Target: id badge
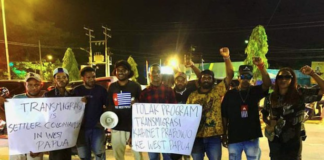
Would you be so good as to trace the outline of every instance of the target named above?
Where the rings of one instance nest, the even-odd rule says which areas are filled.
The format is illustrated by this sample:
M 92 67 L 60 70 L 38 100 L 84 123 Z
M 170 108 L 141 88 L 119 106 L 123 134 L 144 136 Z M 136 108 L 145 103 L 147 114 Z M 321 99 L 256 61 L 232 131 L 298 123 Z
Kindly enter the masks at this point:
M 248 116 L 248 105 L 244 104 L 242 105 L 241 106 L 241 118 L 247 118 Z

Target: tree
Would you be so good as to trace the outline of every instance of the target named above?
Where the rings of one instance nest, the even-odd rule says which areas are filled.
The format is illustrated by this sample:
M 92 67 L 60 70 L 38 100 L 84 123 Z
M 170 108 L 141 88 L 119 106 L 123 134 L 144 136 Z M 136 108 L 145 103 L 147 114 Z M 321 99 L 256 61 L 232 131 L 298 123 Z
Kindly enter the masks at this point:
M 71 48 L 68 48 L 65 53 L 64 57 L 63 58 L 63 62 L 62 67 L 67 69 L 69 73 L 69 80 L 72 81 L 78 80 L 80 79 L 79 77 L 79 73 L 78 64 L 73 52 Z
M 253 57 L 259 57 L 263 60 L 265 68 L 268 68 L 269 65 L 266 56 L 268 49 L 267 36 L 264 28 L 262 25 L 258 25 L 258 26 L 254 28 L 249 39 L 249 40 L 248 44 L 245 50 L 245 54 L 247 54 L 247 58 L 244 60 L 244 64 L 250 65 L 254 66 L 253 71 L 254 76 L 257 80 L 259 76 L 260 78 L 260 72 L 253 64 Z
M 134 73 L 133 77 L 131 77 L 132 81 L 137 81 L 138 75 L 139 77 L 137 66 L 137 64 L 134 59 L 130 56 L 129 57 L 127 60 L 127 62 L 131 65 L 131 69 Z
M 38 11 L 46 12 L 46 10 L 35 6 L 43 4 L 39 1 L 22 0 L 18 1 L 5 1 L 6 11 L 7 35 L 8 41 L 12 42 L 14 43 L 9 43 L 9 56 L 10 62 L 35 62 L 35 63 L 39 61 L 39 51 L 38 44 L 40 40 L 42 46 L 41 50 L 43 54 L 45 53 L 49 53 L 55 57 L 59 57 L 62 58 L 62 52 L 67 48 L 61 48 L 61 46 L 65 46 L 67 45 L 72 46 L 78 43 L 78 38 L 73 38 L 72 34 L 64 30 L 59 28 L 53 22 L 45 21 L 41 20 L 40 15 L 43 15 Z M 7 63 L 5 60 L 5 54 L 4 45 L 0 45 L 0 57 L 3 58 L 0 62 L 0 70 L 7 71 Z M 3 25 L 0 25 L 0 39 L 3 39 L 4 35 L 3 30 Z M 11 69 L 12 73 L 14 71 Z

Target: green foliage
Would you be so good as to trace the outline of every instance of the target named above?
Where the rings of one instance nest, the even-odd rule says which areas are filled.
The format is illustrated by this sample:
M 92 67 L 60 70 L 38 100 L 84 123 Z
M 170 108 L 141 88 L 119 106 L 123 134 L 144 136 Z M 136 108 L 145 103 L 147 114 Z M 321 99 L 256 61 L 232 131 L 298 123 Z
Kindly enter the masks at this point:
M 80 79 L 78 65 L 77 61 L 71 48 L 68 48 L 65 53 L 64 57 L 63 58 L 63 62 L 62 67 L 67 69 L 69 73 L 69 80 L 71 81 L 75 81 Z
M 131 79 L 136 82 L 139 75 L 138 73 L 137 64 L 134 59 L 130 56 L 129 57 L 127 60 L 127 62 L 131 65 L 131 69 L 134 73 L 134 75 Z
M 245 50 L 245 54 L 247 54 L 247 58 L 244 60 L 244 64 L 246 64 L 254 66 L 253 73 L 254 75 L 257 79 L 260 78 L 260 72 L 257 68 L 257 67 L 253 65 L 253 57 L 258 57 L 262 58 L 263 61 L 266 68 L 270 67 L 269 66 L 268 61 L 266 57 L 268 50 L 267 36 L 264 28 L 262 25 L 258 25 L 258 26 L 254 28 L 249 39 L 248 45 L 247 46 Z
M 52 74 L 54 69 L 60 66 L 62 66 L 61 65 L 60 61 L 56 61 L 54 64 L 50 62 L 44 62 L 46 60 L 44 60 L 41 66 L 39 62 L 14 62 L 14 66 L 12 67 L 11 68 L 11 73 L 12 79 L 24 79 L 27 73 L 30 72 L 40 73 L 40 71 L 41 69 L 43 74 L 42 77 L 45 82 L 46 81 L 51 81 L 53 80 L 53 76 Z

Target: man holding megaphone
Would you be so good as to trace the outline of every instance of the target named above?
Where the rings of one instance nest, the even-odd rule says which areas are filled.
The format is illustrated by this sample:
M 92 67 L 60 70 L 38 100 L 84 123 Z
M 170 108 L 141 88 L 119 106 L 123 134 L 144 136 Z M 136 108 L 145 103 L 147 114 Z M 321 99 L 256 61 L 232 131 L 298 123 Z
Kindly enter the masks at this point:
M 115 67 L 113 74 L 117 77 L 118 81 L 113 83 L 109 87 L 108 91 L 109 99 L 109 105 L 108 110 L 112 111 L 116 113 L 118 117 L 118 121 L 117 125 L 113 128 L 112 133 L 112 137 L 111 141 L 114 155 L 115 159 L 120 160 L 124 160 L 126 144 L 128 144 L 131 146 L 132 119 L 132 107 L 131 107 L 134 102 L 138 100 L 141 90 L 141 86 L 137 83 L 129 80 L 134 74 L 129 63 L 125 60 L 121 60 L 116 62 Z M 116 119 L 112 114 L 107 113 L 107 117 L 109 117 L 106 122 L 100 122 L 104 125 L 111 126 L 115 125 Z M 136 151 L 132 151 L 136 160 L 142 160 L 143 158 L 142 154 Z

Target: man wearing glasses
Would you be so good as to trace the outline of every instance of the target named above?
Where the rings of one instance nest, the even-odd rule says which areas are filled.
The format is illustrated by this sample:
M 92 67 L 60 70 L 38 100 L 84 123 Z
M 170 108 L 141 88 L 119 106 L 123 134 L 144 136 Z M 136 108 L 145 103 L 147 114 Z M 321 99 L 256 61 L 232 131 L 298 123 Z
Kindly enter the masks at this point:
M 224 133 L 222 124 L 221 107 L 221 102 L 222 98 L 225 94 L 229 87 L 232 79 L 234 75 L 232 63 L 231 62 L 228 48 L 225 47 L 220 49 L 220 54 L 223 58 L 225 62 L 226 73 L 226 77 L 223 81 L 216 85 L 213 71 L 207 70 L 202 71 L 198 81 L 199 81 L 200 88 L 196 91 L 192 92 L 188 97 L 187 104 L 200 104 L 202 107 L 202 115 L 201 119 L 195 140 L 191 155 L 192 155 L 193 160 L 203 160 L 206 152 L 208 158 L 212 160 L 220 160 L 222 152 L 221 143 L 221 137 Z
M 229 157 L 230 160 L 241 160 L 242 151 L 244 151 L 246 155 L 248 160 L 256 160 L 260 159 L 260 155 L 261 151 L 259 145 L 259 137 L 262 137 L 259 115 L 259 101 L 268 94 L 268 90 L 271 84 L 269 75 L 266 70 L 262 61 L 263 60 L 258 57 L 253 58 L 253 64 L 257 66 L 260 71 L 263 81 L 262 85 L 253 86 L 251 85 L 253 66 L 247 65 L 241 65 L 239 68 L 239 72 L 240 76 L 238 77 L 239 85 L 238 87 L 234 89 L 227 92 L 222 102 L 222 112 L 224 132 L 229 134 L 223 136 L 223 146 L 228 147 Z

